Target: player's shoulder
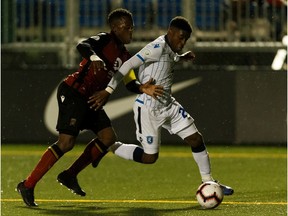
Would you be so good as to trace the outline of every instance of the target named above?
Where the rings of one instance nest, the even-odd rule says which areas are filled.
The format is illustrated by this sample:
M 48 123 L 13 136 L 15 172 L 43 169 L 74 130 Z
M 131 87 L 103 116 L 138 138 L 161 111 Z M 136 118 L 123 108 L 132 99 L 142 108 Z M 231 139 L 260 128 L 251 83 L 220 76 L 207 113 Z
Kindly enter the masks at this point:
M 165 42 L 164 37 L 160 36 L 153 41 L 147 44 L 140 52 L 142 56 L 145 56 L 145 58 L 143 59 L 158 60 L 162 54 L 163 50 L 165 46 Z
M 101 32 L 96 35 L 89 37 L 92 39 L 96 41 L 111 40 L 111 34 L 105 32 Z
M 152 48 L 150 49 L 160 50 L 158 49 L 163 49 L 165 45 L 165 38 L 163 34 L 162 36 L 160 36 L 153 41 L 148 44 L 147 47 Z

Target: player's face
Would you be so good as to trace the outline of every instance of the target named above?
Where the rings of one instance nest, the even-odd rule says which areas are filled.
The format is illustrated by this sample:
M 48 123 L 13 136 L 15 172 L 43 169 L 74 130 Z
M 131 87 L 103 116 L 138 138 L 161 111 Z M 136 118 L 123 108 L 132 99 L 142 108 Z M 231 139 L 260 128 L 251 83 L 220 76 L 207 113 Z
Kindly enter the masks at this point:
M 169 44 L 172 50 L 177 53 L 181 51 L 184 47 L 188 39 L 189 39 L 190 35 L 188 32 L 181 29 L 175 28 L 176 27 L 171 27 L 168 31 L 168 36 Z
M 124 44 L 129 44 L 131 42 L 134 28 L 133 21 L 128 17 L 122 17 L 117 23 L 114 29 L 114 32 L 120 41 Z

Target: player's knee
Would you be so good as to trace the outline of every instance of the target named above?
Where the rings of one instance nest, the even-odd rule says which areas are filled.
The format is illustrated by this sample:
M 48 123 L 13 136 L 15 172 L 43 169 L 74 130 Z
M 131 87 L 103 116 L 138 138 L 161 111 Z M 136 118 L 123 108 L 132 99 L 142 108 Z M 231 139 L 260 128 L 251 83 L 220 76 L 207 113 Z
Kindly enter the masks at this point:
M 104 129 L 97 134 L 99 140 L 107 147 L 109 147 L 115 143 L 117 139 L 117 137 L 113 129 L 111 128 L 107 128 L 105 129 Z
M 184 139 L 188 144 L 189 146 L 190 144 L 191 148 L 196 148 L 200 146 L 203 146 L 204 144 L 203 138 L 201 134 L 198 132 L 195 133 L 189 136 Z
M 152 164 L 156 162 L 158 158 L 158 153 L 154 154 L 148 154 L 144 153 L 142 158 L 142 162 L 145 164 Z
M 63 153 L 65 153 L 71 150 L 72 149 L 73 149 L 75 142 L 75 137 L 73 136 L 62 134 L 60 134 L 59 137 L 58 142 L 57 140 L 56 144 Z
M 99 137 L 99 139 L 107 148 L 114 144 L 116 141 L 116 136 L 112 136 L 110 137 L 102 138 L 101 140 Z

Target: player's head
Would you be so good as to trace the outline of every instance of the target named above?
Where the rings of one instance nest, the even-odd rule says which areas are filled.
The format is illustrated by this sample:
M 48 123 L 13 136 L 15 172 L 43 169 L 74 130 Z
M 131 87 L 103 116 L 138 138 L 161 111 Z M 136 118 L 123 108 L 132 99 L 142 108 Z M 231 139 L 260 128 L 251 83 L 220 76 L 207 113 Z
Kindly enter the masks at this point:
M 132 38 L 132 35 L 134 26 L 133 21 L 133 17 L 131 13 L 127 10 L 122 8 L 120 8 L 112 11 L 108 16 L 108 22 L 110 26 L 111 30 L 123 44 L 127 44 L 131 42 Z
M 168 41 L 171 48 L 174 52 L 180 52 L 183 48 L 185 45 L 187 40 L 189 39 L 192 32 L 192 28 L 191 25 L 187 19 L 183 17 L 179 16 L 178 16 L 174 18 L 170 22 L 167 34 Z

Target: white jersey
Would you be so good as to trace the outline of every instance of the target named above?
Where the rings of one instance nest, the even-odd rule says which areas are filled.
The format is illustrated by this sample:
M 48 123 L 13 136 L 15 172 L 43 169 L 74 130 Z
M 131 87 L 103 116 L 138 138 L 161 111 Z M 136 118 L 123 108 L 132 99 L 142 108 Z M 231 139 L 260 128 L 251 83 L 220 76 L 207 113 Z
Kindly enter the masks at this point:
M 146 94 L 139 94 L 136 99 L 133 109 L 134 113 L 134 119 L 137 128 L 136 132 L 137 138 L 141 143 L 144 149 L 144 152 L 148 154 L 154 154 L 158 152 L 161 141 L 161 128 L 164 128 L 172 134 L 176 134 L 183 139 L 197 132 L 197 129 L 194 123 L 194 120 L 176 100 L 172 97 L 171 92 L 173 82 L 173 78 L 174 67 L 176 63 L 180 59 L 180 55 L 172 51 L 166 40 L 164 35 L 163 35 L 147 45 L 122 65 L 119 69 L 119 73 L 116 73 L 111 80 L 108 85 L 110 89 L 115 89 L 123 77 L 132 69 L 139 68 L 138 74 L 138 78 L 141 83 L 147 83 L 151 78 L 156 81 L 155 85 L 161 85 L 164 89 L 164 94 L 156 100 L 152 97 Z
M 178 54 L 172 51 L 170 47 L 166 41 L 164 34 L 152 42 L 146 45 L 143 49 L 139 51 L 136 55 L 143 63 L 139 68 L 138 74 L 138 78 L 141 83 L 145 83 L 151 78 L 155 79 L 156 85 L 160 85 L 164 87 L 165 94 L 161 97 L 158 97 L 158 100 L 153 99 L 152 97 L 146 94 L 142 94 L 137 96 L 137 101 L 142 103 L 149 107 L 153 107 L 157 109 L 169 106 L 174 99 L 171 95 L 171 89 L 173 82 L 173 76 L 174 66 L 177 60 Z

